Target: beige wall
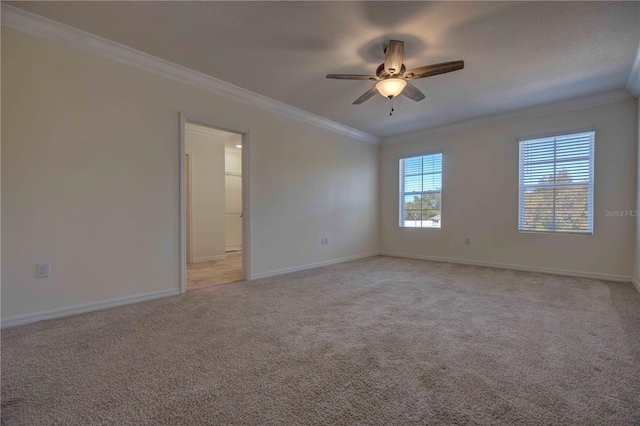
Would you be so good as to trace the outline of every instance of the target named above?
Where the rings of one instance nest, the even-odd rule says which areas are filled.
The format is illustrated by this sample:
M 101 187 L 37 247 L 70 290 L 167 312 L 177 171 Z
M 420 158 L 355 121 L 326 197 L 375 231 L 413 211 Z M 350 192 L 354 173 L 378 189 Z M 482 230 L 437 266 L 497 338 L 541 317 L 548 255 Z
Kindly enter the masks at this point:
M 250 180 L 251 206 L 251 275 L 255 275 L 378 251 L 378 198 L 377 181 L 378 147 L 297 120 L 191 86 L 61 46 L 2 27 L 2 239 L 2 318 L 67 309 L 75 306 L 128 296 L 179 289 L 179 115 L 181 111 L 231 123 L 251 131 Z M 35 263 L 51 262 L 52 278 L 35 279 Z M 320 246 L 320 238 L 326 235 L 331 239 L 329 246 Z
M 637 115 L 635 101 L 629 100 L 607 105 L 509 122 L 470 130 L 430 136 L 419 142 L 386 145 L 381 148 L 381 244 L 382 252 L 510 265 L 523 265 L 529 267 L 630 277 L 632 273 L 635 241 L 633 217 L 605 217 L 604 210 L 635 210 L 636 150 L 636 123 Z M 596 129 L 594 221 L 593 236 L 519 233 L 517 229 L 518 203 L 518 139 L 589 128 Z M 398 158 L 430 152 L 443 152 L 442 230 L 398 228 Z M 464 245 L 464 237 L 471 237 L 471 245 Z
M 185 152 L 191 155 L 191 232 L 192 259 L 194 263 L 212 260 L 225 255 L 225 139 L 202 133 L 187 123 L 185 130 Z

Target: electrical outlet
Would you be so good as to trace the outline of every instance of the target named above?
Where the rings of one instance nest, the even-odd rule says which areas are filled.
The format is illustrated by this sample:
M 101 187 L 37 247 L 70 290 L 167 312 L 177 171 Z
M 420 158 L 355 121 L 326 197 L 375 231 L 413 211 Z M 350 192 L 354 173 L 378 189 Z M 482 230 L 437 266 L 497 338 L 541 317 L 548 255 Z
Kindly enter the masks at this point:
M 329 239 L 328 237 L 324 237 L 325 243 L 325 245 L 328 245 L 329 243 Z
M 465 245 L 470 245 L 471 243 L 471 239 L 468 237 L 467 236 L 464 240 Z
M 41 264 L 37 264 L 37 278 L 42 278 L 49 277 L 50 275 L 50 264 L 48 263 L 45 263 Z

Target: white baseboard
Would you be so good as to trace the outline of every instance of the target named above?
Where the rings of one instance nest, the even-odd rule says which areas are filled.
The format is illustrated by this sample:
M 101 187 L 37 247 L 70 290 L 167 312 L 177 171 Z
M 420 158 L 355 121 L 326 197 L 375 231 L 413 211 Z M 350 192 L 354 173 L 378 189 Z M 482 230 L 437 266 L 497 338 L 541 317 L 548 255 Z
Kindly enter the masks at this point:
M 52 319 L 93 311 L 124 305 L 141 302 L 164 297 L 181 294 L 179 289 L 166 290 L 111 299 L 103 301 L 94 302 L 41 312 L 31 314 L 21 315 L 5 318 L 0 320 L 0 327 L 4 328 L 26 324 L 44 320 Z
M 374 252 L 370 253 L 341 258 L 299 266 L 295 267 L 287 268 L 255 274 L 252 275 L 251 280 L 255 280 L 289 273 L 301 271 L 334 264 L 375 256 L 379 255 L 379 252 Z
M 225 254 L 222 255 L 210 256 L 193 258 L 193 261 L 190 263 L 201 263 L 218 260 L 222 260 L 226 258 Z
M 373 252 L 365 254 L 324 261 L 291 268 L 286 268 L 253 275 L 252 280 L 270 277 L 354 260 L 361 259 L 378 255 L 453 263 L 535 272 L 598 279 L 612 281 L 631 282 L 640 293 L 640 281 L 635 278 L 617 275 L 581 272 L 575 271 L 533 267 L 518 265 L 483 262 L 462 259 L 415 255 L 403 253 L 385 252 Z M 93 311 L 166 297 L 180 294 L 180 289 L 172 289 L 94 302 L 53 310 L 5 318 L 0 320 L 0 327 L 5 328 Z
M 395 257 L 418 259 L 478 266 L 517 270 L 531 272 L 544 273 L 594 279 L 623 282 L 631 282 L 632 278 L 628 276 L 595 273 L 547 268 L 536 267 L 520 265 L 495 263 L 453 258 L 440 257 L 416 255 L 403 253 L 387 252 L 381 252 L 380 255 Z

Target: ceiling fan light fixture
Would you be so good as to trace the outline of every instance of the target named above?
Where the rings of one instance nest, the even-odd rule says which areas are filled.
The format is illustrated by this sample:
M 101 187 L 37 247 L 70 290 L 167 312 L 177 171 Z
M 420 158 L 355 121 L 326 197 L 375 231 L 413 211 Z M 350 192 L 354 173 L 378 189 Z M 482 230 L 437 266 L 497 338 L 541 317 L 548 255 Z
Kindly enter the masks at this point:
M 349 80 L 369 80 L 378 81 L 376 85 L 367 91 L 352 103 L 355 105 L 359 105 L 371 98 L 377 92 L 391 100 L 391 112 L 393 112 L 393 99 L 401 94 L 415 102 L 425 99 L 425 94 L 406 80 L 415 80 L 464 69 L 464 61 L 460 60 L 428 65 L 409 70 L 403 65 L 404 42 L 397 40 L 390 40 L 385 51 L 385 61 L 378 66 L 374 75 L 346 74 L 327 74 L 325 78 Z
M 375 87 L 379 92 L 382 95 L 388 98 L 391 98 L 399 95 L 403 90 L 407 84 L 405 80 L 398 78 L 388 78 L 378 82 Z

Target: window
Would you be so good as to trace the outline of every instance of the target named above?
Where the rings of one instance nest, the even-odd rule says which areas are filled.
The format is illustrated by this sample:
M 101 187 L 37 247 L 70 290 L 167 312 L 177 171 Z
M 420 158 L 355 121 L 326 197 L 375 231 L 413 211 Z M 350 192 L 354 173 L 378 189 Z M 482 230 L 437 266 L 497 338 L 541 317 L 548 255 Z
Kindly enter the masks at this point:
M 520 141 L 519 162 L 519 231 L 532 232 L 571 233 L 593 234 L 593 193 L 594 131 L 575 134 Z
M 402 159 L 399 164 L 400 176 L 400 203 L 399 226 L 404 227 L 441 228 L 441 198 L 442 176 L 442 153 Z

